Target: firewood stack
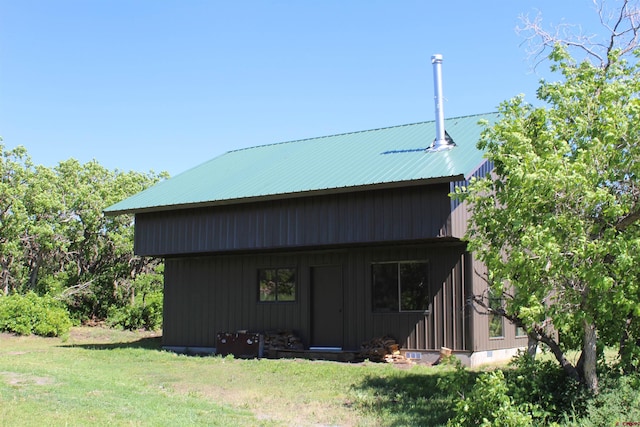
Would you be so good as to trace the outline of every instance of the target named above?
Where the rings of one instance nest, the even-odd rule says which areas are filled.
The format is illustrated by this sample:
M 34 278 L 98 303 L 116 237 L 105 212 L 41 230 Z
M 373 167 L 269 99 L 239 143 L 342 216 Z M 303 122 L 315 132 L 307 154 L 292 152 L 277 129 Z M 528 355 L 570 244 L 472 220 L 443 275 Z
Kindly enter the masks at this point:
M 400 353 L 398 344 L 395 339 L 389 336 L 379 338 L 375 338 L 367 342 L 362 343 L 360 353 L 360 357 L 375 362 L 398 363 L 409 363 L 409 361 Z
M 266 351 L 287 350 L 304 350 L 304 346 L 301 339 L 291 331 L 266 331 L 264 337 L 264 347 Z

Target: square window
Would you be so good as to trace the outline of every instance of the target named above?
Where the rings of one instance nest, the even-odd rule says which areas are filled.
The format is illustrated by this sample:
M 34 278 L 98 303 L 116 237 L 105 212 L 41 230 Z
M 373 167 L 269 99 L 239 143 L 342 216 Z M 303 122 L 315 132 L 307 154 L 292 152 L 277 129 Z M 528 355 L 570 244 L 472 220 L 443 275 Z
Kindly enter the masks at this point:
M 372 264 L 372 290 L 373 312 L 427 311 L 429 307 L 429 274 L 427 262 L 409 261 L 411 262 L 401 262 L 379 263 Z
M 260 269 L 258 274 L 259 278 L 259 302 L 290 302 L 296 300 L 296 270 L 291 268 L 276 268 L 272 269 Z

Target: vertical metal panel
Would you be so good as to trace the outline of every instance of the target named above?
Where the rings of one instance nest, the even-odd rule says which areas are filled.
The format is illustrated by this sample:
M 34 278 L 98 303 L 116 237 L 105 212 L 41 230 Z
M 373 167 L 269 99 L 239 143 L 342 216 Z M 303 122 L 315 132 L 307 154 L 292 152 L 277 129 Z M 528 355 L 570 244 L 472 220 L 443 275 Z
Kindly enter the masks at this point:
M 463 238 L 467 230 L 467 225 L 471 214 L 469 206 L 467 202 L 460 203 L 457 199 L 451 199 L 450 205 L 451 213 L 451 236 L 459 238 Z M 453 193 L 456 187 L 467 187 L 471 179 L 476 178 L 483 178 L 491 174 L 494 168 L 493 162 L 489 161 L 485 161 L 472 173 L 463 181 L 454 182 L 450 183 L 450 192 Z
M 445 343 L 443 326 L 447 323 L 446 316 L 455 315 L 456 307 L 445 307 L 444 289 L 451 293 L 451 286 L 456 287 L 456 292 L 461 292 L 462 282 L 447 279 L 460 261 L 461 247 L 442 248 L 431 244 L 411 247 L 355 248 L 332 251 L 303 252 L 295 254 L 277 254 L 225 255 L 167 259 L 165 269 L 165 312 L 164 345 L 215 347 L 215 335 L 219 332 L 231 332 L 243 329 L 253 330 L 292 329 L 307 342 L 310 336 L 310 268 L 317 265 L 343 265 L 344 277 L 344 347 L 357 350 L 361 343 L 375 337 L 393 335 L 405 348 L 420 349 L 438 349 Z M 417 312 L 383 314 L 373 313 L 371 307 L 371 262 L 414 260 L 427 258 L 431 264 L 433 302 L 431 311 L 425 314 Z M 267 304 L 257 302 L 257 268 L 295 266 L 298 270 L 298 300 L 294 303 Z M 454 349 L 460 349 L 459 329 L 451 327 L 447 333 Z
M 489 333 L 489 320 L 488 316 L 474 310 L 471 315 L 471 320 L 473 331 L 472 338 L 473 340 L 472 347 L 474 351 L 479 351 L 494 350 L 504 348 L 526 347 L 527 343 L 527 337 L 516 337 L 516 326 L 504 320 L 504 336 L 499 338 L 490 338 Z M 472 259 L 473 295 L 481 295 L 486 289 L 486 276 L 487 270 L 484 264 L 469 255 Z
M 136 214 L 135 245 L 138 255 L 165 256 L 226 251 L 310 247 L 346 244 L 419 240 L 448 236 L 450 231 L 448 184 L 442 184 L 346 194 L 339 194 L 224 206 L 140 214 Z

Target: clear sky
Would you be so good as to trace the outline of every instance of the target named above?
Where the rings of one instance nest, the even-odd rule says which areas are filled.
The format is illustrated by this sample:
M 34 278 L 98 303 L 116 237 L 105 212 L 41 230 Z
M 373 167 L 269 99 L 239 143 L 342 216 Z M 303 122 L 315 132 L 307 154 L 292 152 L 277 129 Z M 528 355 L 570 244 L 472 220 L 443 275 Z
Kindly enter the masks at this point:
M 521 37 L 515 31 L 520 15 L 541 13 L 545 27 L 569 22 L 600 33 L 592 0 L 457 0 L 386 0 L 269 0 L 257 1 L 167 0 L 0 0 L 0 135 L 7 150 L 23 144 L 35 163 L 53 167 L 60 161 L 75 158 L 84 163 L 94 159 L 108 169 L 167 172 L 173 176 L 229 150 L 279 142 L 433 120 L 434 110 L 431 54 L 443 54 L 444 114 L 449 117 L 492 112 L 500 102 L 522 92 L 532 102 L 544 65 L 534 73 Z

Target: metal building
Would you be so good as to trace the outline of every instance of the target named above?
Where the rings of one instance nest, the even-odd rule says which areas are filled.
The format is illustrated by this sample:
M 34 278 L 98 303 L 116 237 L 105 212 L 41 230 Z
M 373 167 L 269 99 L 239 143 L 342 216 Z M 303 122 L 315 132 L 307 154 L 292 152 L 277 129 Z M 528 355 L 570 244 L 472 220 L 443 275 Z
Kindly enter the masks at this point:
M 456 184 L 491 170 L 476 145 L 483 127 L 479 122 L 494 123 L 496 113 L 445 119 L 447 141 L 452 143 L 446 149 L 430 150 L 436 130 L 435 121 L 261 146 L 228 152 L 108 208 L 106 214 L 135 213 L 135 253 L 165 258 L 165 285 L 163 345 L 171 349 L 216 349 L 216 333 L 243 330 L 262 331 L 279 329 L 296 331 L 307 347 L 357 350 L 362 342 L 391 334 L 413 358 L 426 358 L 447 346 L 470 364 L 510 356 L 516 347 L 526 347 L 527 337 L 518 337 L 514 325 L 503 325 L 499 333 L 490 330 L 488 318 L 475 312 L 465 303 L 471 293 L 480 293 L 486 285 L 479 275 L 484 270 L 467 251 L 462 239 L 468 217 L 466 206 L 452 201 L 448 195 Z

